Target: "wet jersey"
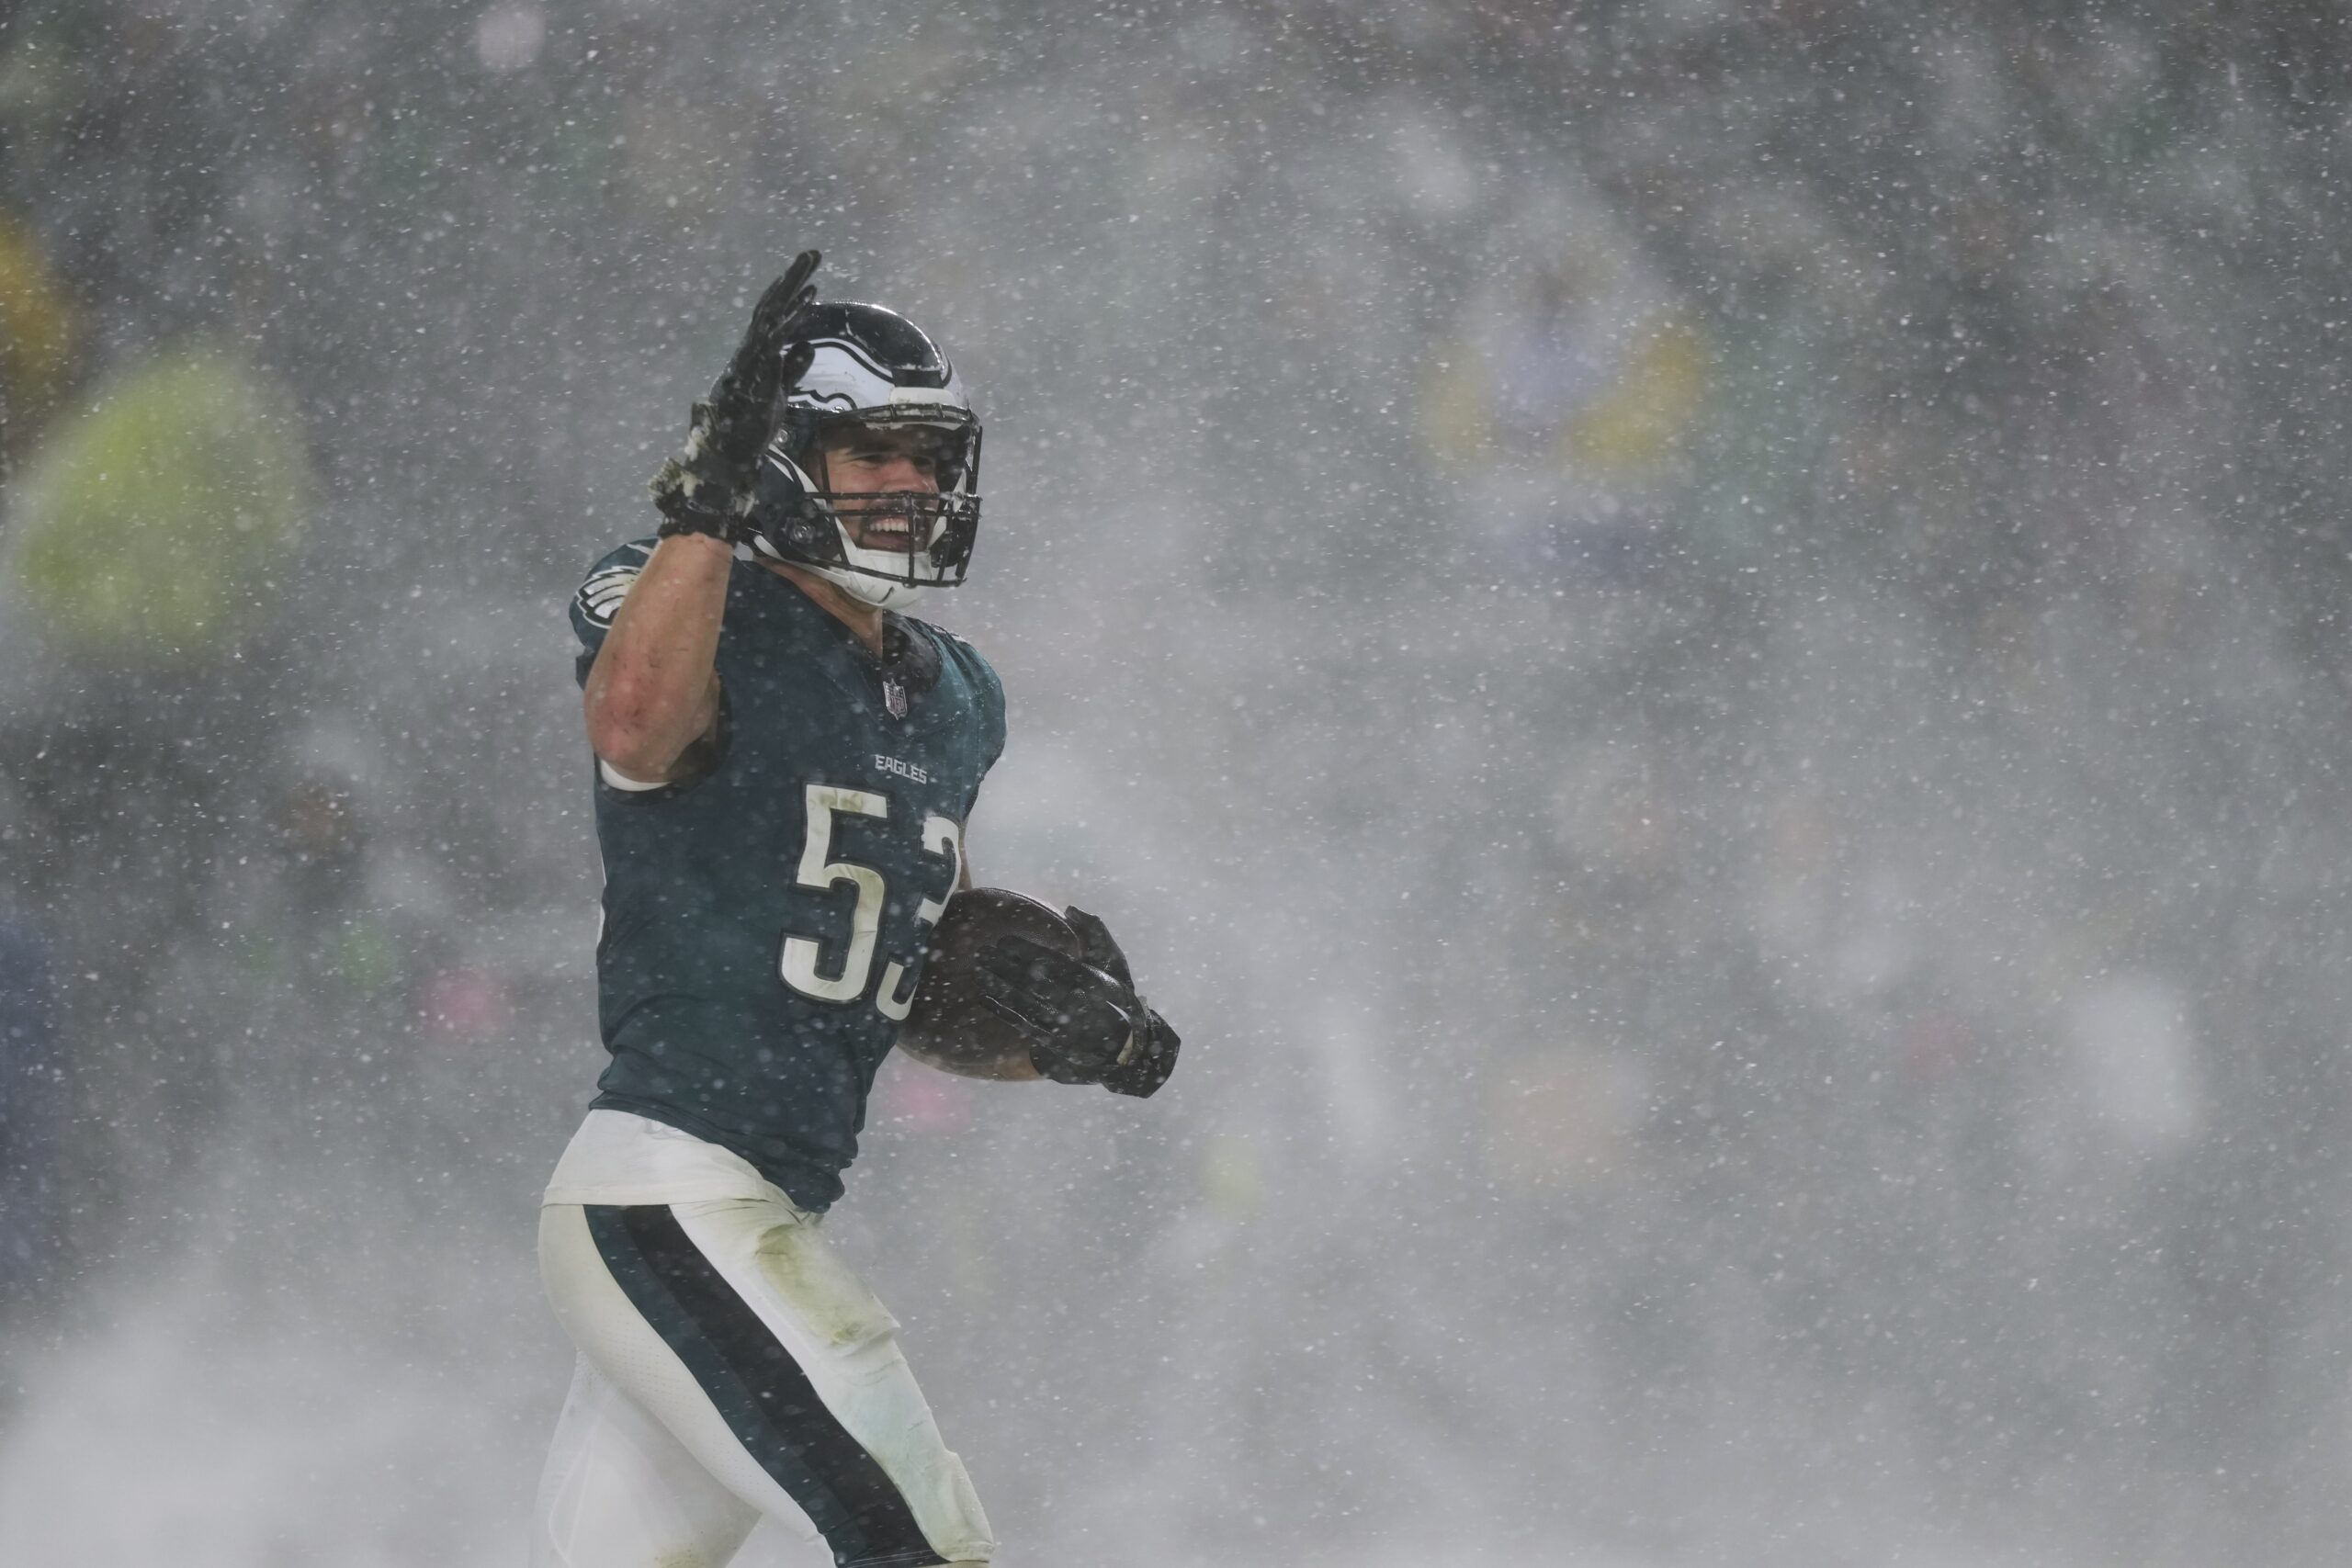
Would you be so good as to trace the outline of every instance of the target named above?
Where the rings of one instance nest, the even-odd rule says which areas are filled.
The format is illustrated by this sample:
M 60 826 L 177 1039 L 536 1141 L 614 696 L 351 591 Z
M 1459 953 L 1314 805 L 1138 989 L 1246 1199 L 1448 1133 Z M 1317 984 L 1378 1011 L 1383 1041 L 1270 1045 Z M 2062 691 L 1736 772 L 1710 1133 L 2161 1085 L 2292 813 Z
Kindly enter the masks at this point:
M 964 641 L 919 621 L 888 616 L 882 659 L 790 581 L 741 558 L 730 575 L 716 661 L 723 699 L 717 741 L 678 784 L 639 789 L 596 762 L 595 817 L 605 874 L 598 961 L 601 1035 L 611 1055 L 594 1106 L 634 1111 L 734 1150 L 809 1211 L 829 1207 L 855 1153 L 869 1086 L 913 997 L 925 928 L 937 918 L 961 871 L 963 826 L 1005 739 L 1002 690 L 991 667 Z M 582 682 L 653 540 L 616 549 L 593 570 L 572 604 Z

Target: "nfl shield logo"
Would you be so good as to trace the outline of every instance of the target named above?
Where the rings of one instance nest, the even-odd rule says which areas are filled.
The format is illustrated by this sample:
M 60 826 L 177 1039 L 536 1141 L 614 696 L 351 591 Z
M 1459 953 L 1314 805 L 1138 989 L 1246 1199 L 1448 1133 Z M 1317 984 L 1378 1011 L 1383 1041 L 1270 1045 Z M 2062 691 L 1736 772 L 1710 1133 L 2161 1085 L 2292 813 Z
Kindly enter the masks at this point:
M 904 720 L 908 710 L 908 700 L 905 687 L 895 678 L 885 678 L 883 687 L 886 707 L 893 718 Z

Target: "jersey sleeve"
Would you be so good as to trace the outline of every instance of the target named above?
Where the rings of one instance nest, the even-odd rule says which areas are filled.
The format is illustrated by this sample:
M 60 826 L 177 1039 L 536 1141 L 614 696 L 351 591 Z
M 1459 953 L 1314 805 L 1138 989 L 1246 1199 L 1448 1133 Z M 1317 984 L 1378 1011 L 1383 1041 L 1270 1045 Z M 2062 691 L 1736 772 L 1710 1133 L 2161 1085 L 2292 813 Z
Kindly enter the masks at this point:
M 983 703 L 988 724 L 988 740 L 982 770 L 983 774 L 994 766 L 1003 751 L 1007 738 L 1007 727 L 1005 695 L 1000 680 L 992 666 L 974 653 L 985 678 Z
M 980 751 L 979 780 L 983 780 L 1001 757 L 1006 742 L 1007 731 L 1005 697 L 1001 680 L 990 663 L 967 643 L 949 633 L 943 639 L 950 654 L 963 666 L 971 683 L 980 723 Z M 966 803 L 967 818 L 978 798 L 978 784 L 975 784 L 973 798 Z
M 576 661 L 576 679 L 583 686 L 618 609 L 651 554 L 656 540 L 647 538 L 630 542 L 606 554 L 592 568 L 571 602 L 571 621 L 581 648 Z

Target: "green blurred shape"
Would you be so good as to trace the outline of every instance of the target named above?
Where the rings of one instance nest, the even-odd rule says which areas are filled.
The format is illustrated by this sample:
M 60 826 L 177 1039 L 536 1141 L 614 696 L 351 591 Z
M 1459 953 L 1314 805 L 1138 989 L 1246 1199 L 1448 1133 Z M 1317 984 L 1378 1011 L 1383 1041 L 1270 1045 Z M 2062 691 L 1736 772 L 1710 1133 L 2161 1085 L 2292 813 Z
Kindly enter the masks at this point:
M 26 465 L 12 503 L 5 545 L 6 571 L 45 629 L 77 653 L 145 660 L 184 658 L 226 648 L 257 622 L 281 579 L 308 508 L 311 479 L 291 410 L 274 386 L 229 350 L 199 343 L 165 353 L 107 383 L 86 409 L 59 423 Z

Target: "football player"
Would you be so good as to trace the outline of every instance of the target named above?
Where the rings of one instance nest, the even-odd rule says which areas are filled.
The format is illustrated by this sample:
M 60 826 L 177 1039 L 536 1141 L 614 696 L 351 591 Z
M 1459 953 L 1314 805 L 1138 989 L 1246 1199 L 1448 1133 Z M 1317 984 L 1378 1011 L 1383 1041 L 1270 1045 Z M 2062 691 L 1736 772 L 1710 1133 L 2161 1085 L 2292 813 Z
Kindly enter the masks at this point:
M 1048 1077 L 1148 1096 L 1171 1071 L 1178 1038 L 1136 993 L 1123 956 L 1099 920 L 970 886 L 963 835 L 978 787 L 1005 741 L 1003 695 L 990 665 L 963 640 L 900 613 L 922 592 L 962 582 L 978 532 L 980 426 L 956 371 L 933 338 L 876 305 L 815 302 L 809 251 L 764 293 L 730 365 L 694 412 L 684 449 L 653 480 L 659 530 L 599 560 L 572 603 L 605 884 L 597 954 L 602 1037 L 612 1059 L 544 1194 L 539 1255 L 549 1300 L 581 1354 L 540 1485 L 534 1562 L 579 1568 L 725 1563 L 763 1516 L 821 1534 L 842 1565 L 986 1562 L 994 1548 L 965 1467 L 944 1444 L 896 1341 L 896 1322 L 824 1241 L 819 1219 L 842 1192 L 876 1067 L 894 1043 L 943 1069 L 997 1079 Z M 944 917 L 963 940 L 933 946 Z

